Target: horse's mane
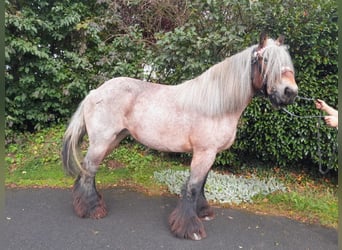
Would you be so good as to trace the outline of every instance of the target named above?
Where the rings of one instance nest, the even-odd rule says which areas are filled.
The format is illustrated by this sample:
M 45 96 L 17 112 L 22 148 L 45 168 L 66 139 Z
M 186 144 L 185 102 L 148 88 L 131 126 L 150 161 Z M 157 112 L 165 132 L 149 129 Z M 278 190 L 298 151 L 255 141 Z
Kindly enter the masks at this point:
M 197 77 L 178 85 L 179 90 L 178 97 L 179 104 L 186 110 L 195 110 L 209 116 L 213 116 L 237 112 L 246 106 L 253 95 L 253 89 L 251 83 L 251 66 L 252 54 L 257 45 L 254 45 L 232 56 L 227 58 L 221 62 L 212 66 L 206 71 Z M 280 81 L 282 67 L 288 67 L 293 70 L 292 61 L 285 47 L 276 45 L 273 39 L 268 39 L 267 46 L 263 53 L 264 59 L 267 59 L 265 71 L 268 77 L 268 88 Z

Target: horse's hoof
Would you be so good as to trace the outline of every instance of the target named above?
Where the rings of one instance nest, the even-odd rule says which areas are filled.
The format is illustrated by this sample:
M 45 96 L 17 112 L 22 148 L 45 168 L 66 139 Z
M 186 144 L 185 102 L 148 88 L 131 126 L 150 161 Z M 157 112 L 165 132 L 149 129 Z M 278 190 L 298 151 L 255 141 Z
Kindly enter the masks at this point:
M 194 232 L 192 239 L 197 241 L 202 239 L 202 238 L 199 234 L 195 233 Z
M 204 228 L 202 229 L 197 232 L 191 233 L 193 234 L 189 233 L 187 236 L 187 237 L 184 238 L 189 239 L 197 241 L 201 240 L 207 237 L 206 233 L 204 229 Z
M 169 219 L 169 222 L 171 227 L 171 231 L 175 236 L 179 238 L 195 240 L 197 241 L 206 238 L 206 233 L 204 227 L 204 226 L 201 221 L 197 216 L 191 217 L 190 218 L 178 217 L 176 213 L 172 213 Z
M 95 193 L 91 196 L 80 196 L 78 192 L 74 192 L 74 199 L 73 204 L 75 213 L 80 217 L 82 218 L 86 218 L 99 219 L 105 217 L 107 214 L 107 209 L 103 198 L 101 194 Z
M 106 207 L 97 207 L 97 208 L 90 212 L 90 213 L 89 217 L 93 219 L 99 219 L 105 217 L 107 215 L 107 211 Z
M 200 218 L 204 221 L 210 221 L 214 219 L 214 216 L 207 216 Z
M 213 210 L 210 206 L 206 206 L 208 207 L 203 208 L 198 212 L 198 216 L 201 220 L 205 221 L 209 221 L 214 219 L 215 215 L 214 211 Z

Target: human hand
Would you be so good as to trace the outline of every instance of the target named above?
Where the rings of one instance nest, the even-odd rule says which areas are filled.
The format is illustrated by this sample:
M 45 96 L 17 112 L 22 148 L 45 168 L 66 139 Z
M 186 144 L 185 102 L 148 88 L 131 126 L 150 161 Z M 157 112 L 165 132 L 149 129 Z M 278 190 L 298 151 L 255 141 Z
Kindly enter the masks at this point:
M 331 127 L 337 127 L 338 125 L 338 118 L 335 116 L 325 116 L 324 119 L 326 124 Z
M 325 110 L 327 106 L 327 105 L 323 100 L 318 99 L 314 101 L 316 102 L 315 103 L 316 109 L 317 109 L 325 111 Z

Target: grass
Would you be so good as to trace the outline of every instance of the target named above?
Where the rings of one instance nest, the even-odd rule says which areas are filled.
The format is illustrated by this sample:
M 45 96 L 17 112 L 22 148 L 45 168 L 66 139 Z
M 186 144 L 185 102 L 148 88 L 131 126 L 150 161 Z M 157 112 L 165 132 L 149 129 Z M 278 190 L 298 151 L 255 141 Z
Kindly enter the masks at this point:
M 265 197 L 260 196 L 255 197 L 255 202 L 249 208 L 250 210 L 276 215 L 282 215 L 304 222 L 315 224 L 319 224 L 330 227 L 337 228 L 338 216 L 338 207 L 336 193 L 327 191 L 325 196 L 323 195 L 324 191 L 315 193 L 310 193 L 308 189 L 305 192 L 293 191 L 286 193 L 277 193 L 269 195 Z
M 337 184 L 334 178 L 324 178 L 312 175 L 312 171 L 291 169 L 283 169 L 276 167 L 267 167 L 251 161 L 250 163 L 235 167 L 216 167 L 215 171 L 227 174 L 234 174 L 249 178 L 256 176 L 261 179 L 273 177 L 282 182 L 287 188 L 289 192 L 278 192 L 267 195 L 259 195 L 255 196 L 252 203 L 242 203 L 228 206 L 258 213 L 284 216 L 304 222 L 318 224 L 330 227 L 337 228 L 338 215 L 337 194 Z M 65 129 L 62 125 L 49 129 L 43 130 L 35 134 L 17 135 L 16 142 L 6 145 L 6 168 L 5 185 L 9 188 L 13 187 L 26 188 L 30 187 L 39 188 L 47 187 L 60 188 L 71 188 L 74 179 L 66 175 L 63 170 L 60 158 L 61 141 Z M 162 195 L 168 192 L 166 186 L 159 183 L 154 179 L 154 172 L 167 169 L 180 170 L 188 169 L 189 159 L 173 154 L 160 153 L 146 148 L 138 144 L 126 142 L 105 159 L 97 174 L 96 181 L 99 188 L 104 188 L 116 186 L 129 186 L 146 193 L 154 195 Z

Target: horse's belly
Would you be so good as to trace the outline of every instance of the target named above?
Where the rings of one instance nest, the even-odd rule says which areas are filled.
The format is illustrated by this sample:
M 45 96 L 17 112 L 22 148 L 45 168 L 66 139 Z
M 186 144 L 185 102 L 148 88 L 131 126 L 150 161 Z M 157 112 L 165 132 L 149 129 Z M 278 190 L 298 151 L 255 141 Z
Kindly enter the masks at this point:
M 167 152 L 191 152 L 192 150 L 190 144 L 184 141 L 180 140 L 174 140 L 176 139 L 171 140 L 168 138 L 163 138 L 153 139 L 138 135 L 137 137 L 133 136 L 136 140 L 148 147 L 157 150 Z
M 134 128 L 130 128 L 129 131 L 133 138 L 146 146 L 157 150 L 169 152 L 188 152 L 192 151 L 190 142 L 188 137 L 188 133 L 186 131 L 178 130 L 169 127 L 171 124 L 163 126 L 163 125 L 157 127 L 152 124 L 140 123 L 139 126 L 135 126 Z
M 189 135 L 191 126 L 191 122 L 188 117 L 181 112 L 177 112 L 177 110 L 155 105 L 147 105 L 143 106 L 141 105 L 132 110 L 127 120 L 127 128 L 134 139 L 151 148 L 162 151 L 179 152 L 188 152 L 192 150 Z

